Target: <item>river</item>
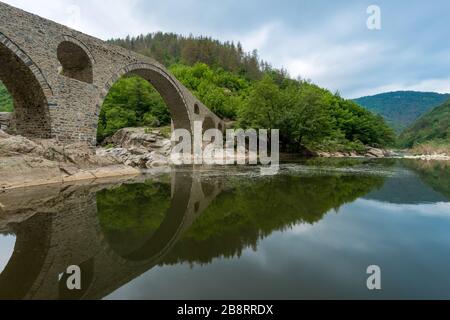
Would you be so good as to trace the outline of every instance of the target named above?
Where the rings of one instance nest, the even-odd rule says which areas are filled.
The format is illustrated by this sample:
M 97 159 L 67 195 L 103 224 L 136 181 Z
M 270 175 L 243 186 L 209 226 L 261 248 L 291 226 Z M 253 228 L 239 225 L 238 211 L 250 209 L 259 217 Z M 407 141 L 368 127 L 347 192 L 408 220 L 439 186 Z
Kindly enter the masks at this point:
M 446 162 L 427 162 L 418 160 L 316 159 L 290 161 L 281 165 L 279 173 L 273 176 L 261 176 L 258 167 L 220 167 L 182 168 L 126 180 L 21 189 L 0 193 L 0 299 L 336 299 L 450 298 L 450 164 Z M 381 290 L 369 290 L 367 286 L 367 268 L 374 265 L 380 268 Z M 67 286 L 70 266 L 78 266 L 81 277 L 80 289 L 71 290 Z

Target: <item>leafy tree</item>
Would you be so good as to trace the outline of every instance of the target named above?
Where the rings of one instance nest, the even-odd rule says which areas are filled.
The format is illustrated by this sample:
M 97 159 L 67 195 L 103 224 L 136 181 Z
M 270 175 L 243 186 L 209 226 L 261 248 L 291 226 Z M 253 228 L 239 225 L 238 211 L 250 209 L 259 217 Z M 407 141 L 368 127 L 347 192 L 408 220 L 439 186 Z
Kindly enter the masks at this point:
M 12 112 L 14 108 L 13 105 L 13 101 L 11 96 L 1 81 L 0 82 L 0 112 Z
M 121 128 L 140 126 L 153 126 L 166 125 L 170 123 L 170 113 L 164 101 L 157 91 L 144 79 L 137 77 L 122 78 L 112 87 L 103 104 L 100 115 L 97 135 L 100 142 L 107 137 L 112 135 Z
M 198 63 L 191 67 L 179 64 L 172 66 L 170 69 L 177 78 L 189 89 L 207 106 L 214 112 L 221 117 L 233 120 L 236 119 L 237 112 L 243 102 L 247 89 L 250 85 L 249 81 L 235 74 L 225 71 L 221 68 L 214 70 L 205 64 Z

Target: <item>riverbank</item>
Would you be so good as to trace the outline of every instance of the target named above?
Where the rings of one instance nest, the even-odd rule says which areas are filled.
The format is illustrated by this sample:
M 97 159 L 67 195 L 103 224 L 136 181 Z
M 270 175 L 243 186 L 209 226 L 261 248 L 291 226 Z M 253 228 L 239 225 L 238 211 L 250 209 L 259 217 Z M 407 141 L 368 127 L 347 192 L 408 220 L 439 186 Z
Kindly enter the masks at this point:
M 161 171 L 170 167 L 171 143 L 166 134 L 157 129 L 133 128 L 126 128 L 117 132 L 113 137 L 109 138 L 105 145 L 96 149 L 82 143 L 77 143 L 69 145 L 60 145 L 54 140 L 32 140 L 19 136 L 10 135 L 0 130 L 0 190 L 4 190 L 43 185 L 72 183 L 78 181 L 85 181 L 136 176 L 144 174 L 150 171 Z M 406 153 L 367 147 L 364 152 L 317 152 L 312 156 L 326 158 L 401 158 L 431 161 L 449 161 L 450 157 L 446 154 L 415 155 Z
M 132 148 L 128 151 L 130 159 L 121 159 L 110 154 L 102 148 L 96 149 L 90 147 L 84 143 L 77 143 L 69 145 L 60 145 L 54 140 L 31 140 L 21 136 L 10 135 L 0 130 L 0 190 L 6 190 L 34 186 L 70 183 L 77 181 L 106 179 L 116 177 L 135 176 L 140 175 L 148 171 L 136 165 L 136 162 L 130 161 L 132 157 L 137 156 Z M 157 151 L 147 149 L 147 153 L 152 154 L 153 158 L 147 155 L 148 169 L 159 167 L 169 163 L 164 161 L 155 155 Z

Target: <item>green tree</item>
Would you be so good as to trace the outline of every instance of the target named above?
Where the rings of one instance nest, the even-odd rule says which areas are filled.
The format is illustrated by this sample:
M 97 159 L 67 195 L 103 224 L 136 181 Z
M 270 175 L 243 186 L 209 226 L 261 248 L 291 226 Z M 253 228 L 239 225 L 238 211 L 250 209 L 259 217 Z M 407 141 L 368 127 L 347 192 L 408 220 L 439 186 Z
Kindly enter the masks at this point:
M 0 80 L 0 112 L 12 112 L 14 108 L 13 105 L 13 101 L 11 96 L 6 88 L 2 82 Z
M 100 113 L 97 137 L 100 142 L 105 138 L 112 135 L 120 129 L 125 127 L 146 126 L 156 126 L 169 124 L 171 119 L 169 111 L 164 101 L 157 91 L 144 79 L 137 77 L 121 78 L 111 89 L 104 102 Z

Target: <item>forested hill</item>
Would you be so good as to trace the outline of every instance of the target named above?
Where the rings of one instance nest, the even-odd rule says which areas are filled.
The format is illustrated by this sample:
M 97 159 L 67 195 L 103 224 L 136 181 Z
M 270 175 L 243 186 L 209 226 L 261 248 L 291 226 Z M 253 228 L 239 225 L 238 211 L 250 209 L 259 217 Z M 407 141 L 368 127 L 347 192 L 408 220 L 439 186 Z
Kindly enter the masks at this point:
M 200 37 L 189 36 L 187 37 L 172 33 L 166 33 L 158 32 L 134 37 L 127 37 L 124 39 L 113 39 L 108 42 L 154 58 L 161 63 L 168 67 L 175 64 L 181 64 L 192 66 L 199 62 L 204 63 L 214 69 L 221 68 L 227 71 L 237 74 L 242 75 L 251 80 L 261 79 L 264 71 L 270 68 L 267 63 L 259 59 L 256 49 L 250 53 L 244 52 L 241 44 L 232 42 L 221 42 L 208 37 L 198 36 Z
M 355 102 L 371 111 L 381 115 L 386 119 L 390 126 L 399 132 L 412 125 L 417 119 L 428 111 L 440 105 L 450 98 L 450 94 L 442 94 L 431 92 L 400 91 L 396 92 L 392 92 L 359 98 L 354 100 Z
M 450 144 L 450 99 L 440 106 L 427 113 L 414 123 L 411 127 L 404 131 L 400 137 L 401 144 L 405 147 L 411 147 L 425 143 L 433 142 L 439 144 Z
M 239 43 L 222 42 L 206 37 L 186 37 L 169 33 L 154 33 L 131 38 L 110 40 L 115 44 L 151 57 L 166 65 L 175 76 L 209 108 L 223 118 L 234 121 L 239 127 L 252 128 L 279 129 L 282 150 L 295 152 L 309 150 L 364 150 L 364 145 L 385 146 L 394 142 L 394 134 L 381 117 L 377 116 L 354 103 L 309 82 L 290 78 L 286 71 L 273 68 L 259 58 L 257 52 L 246 53 Z M 102 109 L 99 127 L 99 141 L 108 136 L 123 126 L 166 124 L 171 116 L 163 112 L 162 101 L 157 100 L 149 85 L 137 79 L 122 79 L 111 91 Z
M 364 151 L 366 146 L 386 146 L 394 143 L 395 135 L 382 118 L 359 106 L 355 103 L 307 81 L 291 79 L 285 71 L 273 68 L 267 63 L 260 60 L 256 51 L 247 54 L 239 43 L 223 42 L 204 37 L 188 37 L 164 33 L 156 33 L 131 38 L 110 40 L 110 42 L 154 58 L 165 65 L 191 92 L 216 114 L 242 128 L 265 129 L 280 129 L 281 151 L 309 153 L 316 150 L 331 151 Z M 150 127 L 170 125 L 170 115 L 167 107 L 161 97 L 148 82 L 139 77 L 121 78 L 111 89 L 102 106 L 98 127 L 98 141 L 102 141 L 123 127 Z

